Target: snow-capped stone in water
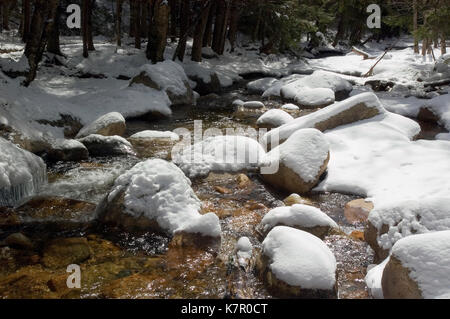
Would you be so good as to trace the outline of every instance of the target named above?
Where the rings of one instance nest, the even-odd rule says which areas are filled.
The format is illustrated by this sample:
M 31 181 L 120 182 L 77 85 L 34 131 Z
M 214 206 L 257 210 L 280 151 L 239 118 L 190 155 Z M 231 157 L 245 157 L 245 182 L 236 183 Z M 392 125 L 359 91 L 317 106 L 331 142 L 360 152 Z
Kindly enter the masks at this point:
M 179 135 L 173 132 L 169 131 L 163 131 L 145 130 L 147 131 L 142 131 L 137 133 L 130 136 L 129 139 L 146 139 L 150 140 L 155 139 L 164 139 L 173 141 L 177 141 L 180 139 Z
M 315 112 L 295 119 L 292 121 L 284 125 L 269 132 L 263 137 L 265 142 L 267 143 L 271 140 L 272 136 L 279 136 L 280 142 L 285 140 L 296 131 L 303 128 L 315 128 L 323 132 L 343 125 L 371 118 L 386 112 L 376 95 L 372 93 L 362 93 L 341 102 L 333 104 Z
M 330 158 L 329 144 L 324 135 L 319 131 L 315 129 L 304 129 L 297 131 L 288 138 L 287 141 L 270 151 L 263 159 L 264 166 L 275 167 L 278 162 L 279 167 L 278 172 L 271 174 L 261 174 L 262 178 L 267 182 L 273 186 L 284 190 L 300 194 L 308 192 L 317 185 L 321 176 L 326 170 L 328 162 Z
M 119 225 L 128 230 L 143 230 L 160 232 L 172 236 L 178 233 L 191 233 L 209 237 L 220 238 L 221 230 L 218 217 L 212 213 L 200 215 L 201 204 L 191 187 L 191 182 L 178 167 L 171 163 L 160 159 L 151 159 L 137 164 L 131 169 L 117 178 L 112 190 L 99 207 L 100 219 L 104 222 Z
M 386 265 L 390 258 L 386 258 L 383 262 L 378 265 L 370 265 L 367 269 L 367 274 L 365 278 L 366 285 L 367 285 L 369 293 L 373 298 L 378 299 L 383 299 L 382 278 L 384 270 Z
M 121 114 L 117 112 L 111 112 L 100 117 L 91 123 L 83 127 L 76 136 L 77 139 L 85 137 L 92 134 L 96 134 L 106 136 L 110 136 L 117 135 L 121 136 L 125 134 L 126 128 L 125 118 Z
M 173 154 L 172 156 L 174 163 L 180 167 L 188 177 L 206 176 L 211 172 L 237 172 L 245 170 L 257 170 L 260 165 L 260 161 L 265 152 L 261 145 L 255 140 L 251 138 L 243 136 L 237 136 L 228 135 L 224 136 L 217 136 L 207 138 L 201 142 L 188 146 Z
M 245 102 L 239 99 L 237 99 L 232 102 L 232 106 L 237 107 L 241 107 L 243 106 Z
M 299 107 L 297 105 L 290 103 L 286 104 L 285 104 L 280 107 L 285 110 L 295 111 L 299 110 Z
M 182 66 L 172 61 L 167 60 L 156 64 L 146 64 L 141 67 L 141 73 L 132 79 L 129 86 L 136 84 L 142 84 L 153 89 L 165 91 L 172 103 L 172 105 L 180 105 L 184 104 L 191 105 L 195 102 L 193 91 L 189 83 L 189 80 Z
M 352 90 L 352 86 L 349 82 L 338 76 L 334 74 L 324 71 L 316 71 L 311 75 L 298 79 L 283 86 L 280 91 L 281 96 L 285 99 L 293 100 L 297 94 L 301 93 L 305 88 L 315 89 L 316 88 L 327 88 L 332 90 L 335 94 L 336 100 L 341 100 L 347 97 Z
M 368 223 L 365 233 L 366 240 L 375 252 L 376 261 L 384 260 L 388 255 L 391 248 L 399 239 L 415 234 L 419 234 L 437 231 L 450 230 L 450 198 L 435 197 L 416 200 L 408 200 L 395 203 L 380 204 L 369 214 Z
M 50 149 L 49 148 L 48 152 L 49 159 L 56 161 L 78 161 L 86 159 L 90 156 L 87 148 L 80 142 L 76 140 L 60 139 L 52 141 Z
M 317 237 L 306 232 L 289 227 L 283 226 L 278 226 L 271 230 L 265 239 L 262 244 L 262 252 L 257 261 L 257 268 L 260 275 L 265 282 L 272 294 L 277 297 L 322 298 L 337 298 L 336 264 L 336 260 L 333 254 L 323 241 Z
M 294 119 L 291 115 L 284 111 L 279 109 L 271 109 L 264 113 L 257 121 L 257 126 L 260 128 L 266 128 L 270 129 L 278 127 L 287 123 L 293 120 Z
M 80 139 L 78 141 L 85 145 L 88 150 L 90 155 L 95 157 L 98 156 L 109 156 L 132 155 L 136 155 L 130 142 L 123 138 L 119 136 L 105 136 L 96 134 L 92 134 L 88 136 Z
M 259 101 L 247 101 L 249 102 L 245 102 L 243 105 L 244 108 L 255 109 L 260 109 L 265 107 L 264 103 L 263 103 Z
M 247 89 L 250 94 L 262 94 L 268 89 L 278 82 L 279 81 L 275 78 L 263 78 L 248 83 L 247 85 Z
M 339 229 L 338 225 L 327 215 L 317 208 L 312 206 L 299 204 L 296 204 L 292 206 L 278 207 L 271 210 L 265 215 L 260 224 L 263 233 L 267 233 L 276 226 L 287 226 L 302 230 L 312 234 L 322 239 L 329 234 L 332 229 Z
M 305 108 L 319 108 L 327 106 L 334 103 L 335 99 L 335 95 L 334 91 L 328 88 L 305 88 L 295 95 L 294 99 L 295 103 Z
M 46 165 L 41 158 L 25 150 L 21 149 L 12 143 L 0 137 L 0 206 L 15 206 L 22 200 L 27 197 L 31 196 L 37 192 L 42 184 L 47 181 Z
M 248 237 L 242 237 L 237 241 L 236 248 L 236 253 L 238 260 L 239 265 L 243 267 L 247 266 L 249 262 L 249 259 L 252 257 L 253 247 Z
M 412 299 L 416 298 L 433 299 L 450 299 L 450 230 L 410 236 L 402 239 L 396 242 L 392 249 L 392 253 L 384 270 L 382 280 L 382 286 L 384 298 L 393 298 L 397 299 L 401 298 Z
M 369 214 L 374 207 L 373 203 L 364 199 L 358 199 L 351 201 L 346 204 L 344 209 L 344 213 L 346 220 L 350 223 L 354 223 L 363 222 L 367 221 Z

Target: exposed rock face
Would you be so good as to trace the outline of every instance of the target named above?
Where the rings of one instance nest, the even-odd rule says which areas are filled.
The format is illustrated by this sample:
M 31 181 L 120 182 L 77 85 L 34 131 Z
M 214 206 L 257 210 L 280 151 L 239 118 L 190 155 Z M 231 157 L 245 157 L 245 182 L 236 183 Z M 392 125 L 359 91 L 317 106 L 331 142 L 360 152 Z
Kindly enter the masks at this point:
M 436 124 L 439 123 L 440 118 L 429 108 L 425 107 L 421 107 L 417 116 L 417 119 L 427 122 L 436 123 Z
M 389 231 L 389 225 L 384 224 L 379 231 L 369 220 L 364 232 L 364 237 L 366 241 L 373 250 L 375 254 L 374 259 L 374 263 L 379 263 L 389 256 L 389 249 L 384 249 L 379 245 L 378 240 L 378 236 L 385 234 Z
M 384 298 L 389 299 L 423 299 L 420 289 L 415 281 L 411 279 L 410 274 L 410 270 L 402 265 L 402 262 L 394 256 L 391 256 L 389 261 L 386 266 L 383 273 L 382 280 L 382 284 L 383 294 Z
M 273 166 L 278 162 L 279 166 L 278 171 L 272 174 L 266 174 L 262 171 L 261 175 L 264 180 L 273 186 L 287 191 L 300 194 L 309 192 L 312 188 L 316 186 L 321 176 L 325 172 L 330 158 L 329 145 L 322 133 L 314 129 L 305 129 L 296 132 L 284 143 L 267 153 L 265 166 L 269 163 Z
M 86 238 L 67 238 L 63 239 L 58 239 L 51 242 L 44 248 L 43 257 L 42 259 L 43 263 L 46 267 L 53 268 L 66 267 L 71 264 L 77 264 L 83 262 L 91 256 L 91 251 Z
M 197 92 L 201 95 L 206 95 L 212 93 L 220 93 L 222 89 L 220 81 L 216 73 L 214 72 L 215 73 L 211 73 L 209 82 L 205 81 L 203 78 L 196 76 L 190 76 L 191 80 L 197 83 L 197 85 L 195 88 L 196 92 Z
M 132 155 L 136 155 L 130 142 L 123 138 L 119 136 L 106 136 L 93 134 L 78 140 L 88 149 L 90 156 L 109 156 Z
M 77 135 L 76 138 L 82 138 L 92 134 L 107 136 L 115 136 L 113 135 L 124 136 L 126 129 L 126 123 L 124 117 L 120 113 L 116 112 L 111 112 L 100 117 L 88 125 L 84 126 Z
M 344 210 L 344 214 L 348 222 L 353 223 L 363 222 L 367 221 L 370 212 L 374 207 L 373 203 L 371 202 L 367 202 L 363 199 L 357 199 L 352 201 L 351 201 L 346 204 Z
M 80 161 L 88 158 L 89 154 L 88 150 L 81 142 L 74 140 L 57 140 L 50 145 L 50 149 L 48 151 L 48 155 L 50 160 L 57 161 Z

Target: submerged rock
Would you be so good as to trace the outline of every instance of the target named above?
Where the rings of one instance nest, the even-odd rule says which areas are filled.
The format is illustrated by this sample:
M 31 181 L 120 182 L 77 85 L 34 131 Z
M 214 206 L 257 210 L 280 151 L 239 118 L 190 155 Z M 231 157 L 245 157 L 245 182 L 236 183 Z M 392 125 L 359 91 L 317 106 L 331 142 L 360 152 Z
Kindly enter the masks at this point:
M 336 260 L 333 254 L 327 246 L 317 237 L 306 232 L 292 228 L 283 226 L 278 226 L 271 230 L 262 244 L 262 251 L 256 262 L 257 269 L 260 276 L 264 281 L 269 290 L 274 296 L 284 298 L 337 298 Z
M 263 165 L 269 167 L 276 167 L 278 164 L 278 170 L 273 173 L 265 173 L 261 169 L 261 176 L 263 180 L 275 187 L 291 192 L 298 193 L 306 193 L 316 186 L 321 176 L 326 170 L 330 156 L 329 145 L 323 134 L 319 131 L 314 129 L 304 129 L 297 131 L 289 137 L 287 141 L 269 152 L 262 161 Z
M 121 114 L 117 112 L 111 112 L 100 117 L 91 123 L 85 126 L 80 130 L 76 136 L 77 139 L 85 137 L 94 134 L 106 136 L 113 136 L 115 135 L 122 136 L 125 134 L 126 128 L 125 118 Z
M 295 193 L 293 193 L 284 199 L 283 202 L 286 206 L 291 206 L 295 204 L 303 204 L 312 206 L 312 202 L 310 200 L 303 198 L 299 195 Z
M 91 156 L 109 156 L 132 155 L 136 155 L 130 142 L 123 138 L 119 136 L 106 136 L 95 134 L 93 134 L 86 137 L 79 139 L 78 141 L 85 145 L 88 150 Z
M 367 221 L 369 214 L 374 207 L 373 203 L 364 199 L 358 199 L 351 201 L 346 204 L 344 209 L 344 213 L 346 220 L 350 223 L 354 223 L 363 222 Z
M 65 238 L 63 239 L 56 239 L 47 244 L 47 245 L 44 249 L 43 254 L 42 261 L 45 266 L 49 268 L 55 268 L 66 267 L 71 264 L 78 264 L 88 259 L 91 255 L 91 251 L 86 238 Z
M 14 247 L 18 247 L 26 249 L 31 249 L 33 248 L 33 244 L 30 239 L 21 233 L 13 233 L 4 239 L 4 244 Z

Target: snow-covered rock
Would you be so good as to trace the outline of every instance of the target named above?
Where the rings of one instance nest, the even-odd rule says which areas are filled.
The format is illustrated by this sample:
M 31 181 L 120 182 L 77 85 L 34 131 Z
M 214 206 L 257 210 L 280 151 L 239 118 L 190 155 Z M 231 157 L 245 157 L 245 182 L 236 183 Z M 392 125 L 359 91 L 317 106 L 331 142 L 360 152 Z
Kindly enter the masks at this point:
M 123 136 L 126 130 L 126 124 L 125 119 L 120 113 L 116 112 L 111 112 L 100 117 L 91 123 L 85 126 L 80 130 L 76 136 L 76 138 L 82 138 L 92 134 L 96 134 L 106 136 L 112 136 L 114 135 Z
M 332 229 L 337 229 L 338 225 L 327 215 L 317 208 L 312 206 L 299 204 L 296 204 L 292 206 L 278 207 L 273 209 L 266 214 L 261 221 L 260 226 L 262 229 L 263 233 L 267 233 L 276 226 L 288 226 L 308 232 L 322 239 L 329 234 Z
M 140 74 L 135 77 L 131 80 L 130 85 L 141 84 L 154 89 L 166 92 L 173 105 L 178 105 L 185 104 L 192 105 L 195 101 L 193 91 L 190 85 L 189 80 L 182 66 L 170 60 L 168 60 L 155 64 L 146 64 L 141 67 Z
M 267 143 L 271 140 L 272 136 L 279 136 L 280 142 L 284 141 L 292 134 L 296 131 L 303 128 L 315 128 L 323 132 L 343 125 L 371 118 L 375 116 L 386 112 L 376 95 L 372 93 L 362 93 L 341 102 L 331 105 L 313 113 L 298 118 L 282 126 L 267 133 L 264 137 L 265 142 Z
M 142 131 L 137 133 L 130 136 L 129 139 L 137 139 L 156 140 L 166 140 L 177 141 L 180 139 L 179 135 L 173 132 L 169 131 L 165 131 L 145 130 L 147 131 Z
M 335 102 L 335 95 L 334 91 L 328 88 L 305 88 L 297 93 L 294 98 L 294 102 L 298 105 L 304 108 L 319 108 L 327 106 Z
M 415 200 L 409 200 L 392 203 L 381 204 L 375 207 L 369 215 L 368 222 L 368 226 L 365 233 L 365 238 L 374 251 L 378 260 L 382 260 L 388 256 L 390 250 L 397 241 L 404 237 L 408 236 L 436 231 L 450 230 L 450 197 L 432 197 Z
M 202 141 L 193 145 L 189 145 L 172 155 L 173 160 L 189 177 L 206 176 L 211 172 L 236 172 L 244 170 L 255 170 L 259 168 L 261 159 L 265 152 L 261 145 L 255 140 L 251 138 L 243 136 L 235 136 L 227 135 L 221 136 L 209 137 Z
M 382 282 L 383 294 L 385 298 L 405 298 L 409 299 L 418 298 L 423 298 L 427 299 L 436 298 L 448 299 L 450 295 L 450 230 L 410 236 L 400 240 L 393 246 L 391 255 L 383 273 Z
M 316 71 L 311 75 L 301 78 L 283 86 L 280 90 L 281 97 L 285 99 L 293 100 L 297 94 L 301 93 L 305 89 L 325 88 L 330 89 L 334 92 L 337 100 L 341 100 L 346 97 L 348 97 L 348 95 L 352 90 L 352 86 L 349 82 L 338 76 L 334 74 L 328 72 L 322 71 Z
M 266 128 L 270 129 L 278 127 L 287 123 L 288 123 L 294 119 L 291 115 L 284 111 L 279 109 L 271 109 L 264 113 L 257 121 L 257 126 L 261 128 Z
M 265 107 L 264 103 L 263 103 L 259 101 L 248 101 L 241 105 L 245 108 L 254 109 L 261 109 Z
M 221 236 L 221 229 L 218 217 L 212 213 L 200 215 L 201 204 L 191 187 L 191 182 L 178 167 L 171 163 L 160 159 L 151 159 L 137 164 L 131 169 L 117 178 L 111 191 L 100 206 L 100 218 L 103 222 L 117 224 L 128 229 L 150 230 L 165 233 L 171 236 L 181 232 L 217 238 Z
M 245 268 L 248 264 L 253 252 L 253 246 L 250 241 L 248 237 L 240 237 L 236 244 L 236 254 L 238 259 L 238 263 L 240 266 Z
M 317 185 L 321 176 L 326 170 L 328 162 L 330 158 L 329 144 L 324 135 L 319 131 L 315 129 L 303 129 L 297 131 L 290 136 L 287 141 L 270 151 L 263 159 L 264 166 L 272 167 L 279 166 L 277 172 L 270 174 L 266 174 L 262 171 L 261 177 L 271 185 L 284 190 L 296 193 L 304 193 L 308 192 Z
M 368 288 L 369 293 L 373 298 L 378 299 L 384 299 L 382 285 L 382 278 L 385 267 L 389 260 L 389 258 L 386 258 L 383 262 L 378 265 L 371 265 L 371 266 L 370 270 L 368 267 L 368 271 L 365 278 L 365 281 Z
M 271 230 L 263 242 L 261 255 L 257 261 L 257 268 L 261 276 L 270 290 L 275 296 L 284 297 L 323 298 L 337 298 L 336 264 L 336 260 L 333 254 L 327 246 L 317 237 L 306 232 L 289 227 L 279 226 Z
M 441 140 L 450 141 L 450 133 L 440 133 L 436 135 L 436 139 Z
M 12 143 L 0 137 L 0 206 L 12 206 L 16 205 L 23 199 L 36 193 L 39 189 L 41 185 L 47 181 L 46 166 L 41 158 L 25 150 L 21 149 Z
M 88 149 L 90 156 L 104 156 L 127 155 L 136 155 L 130 142 L 123 138 L 119 136 L 105 136 L 96 134 L 92 134 L 78 140 Z
M 247 85 L 247 89 L 250 94 L 262 94 L 268 89 L 278 82 L 277 78 L 272 78 L 268 77 L 270 78 L 264 78 L 253 81 L 248 83 Z
M 281 106 L 281 109 L 292 111 L 296 111 L 300 109 L 299 108 L 297 105 L 290 103 L 286 104 L 285 104 Z
M 62 139 L 57 139 L 52 142 L 48 151 L 48 155 L 51 160 L 56 161 L 78 161 L 83 160 L 88 158 L 89 154 L 88 149 L 80 142 L 76 140 Z

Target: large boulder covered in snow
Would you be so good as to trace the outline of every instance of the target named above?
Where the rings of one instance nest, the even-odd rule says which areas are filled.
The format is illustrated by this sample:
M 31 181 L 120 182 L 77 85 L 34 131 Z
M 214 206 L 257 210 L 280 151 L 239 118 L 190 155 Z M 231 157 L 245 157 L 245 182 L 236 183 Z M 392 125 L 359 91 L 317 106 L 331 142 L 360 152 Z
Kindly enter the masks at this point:
M 280 127 L 269 132 L 263 137 L 265 143 L 269 146 L 273 138 L 279 138 L 280 142 L 284 141 L 297 130 L 305 128 L 315 128 L 323 132 L 337 127 L 375 117 L 386 112 L 378 98 L 374 93 L 363 93 L 340 102 L 331 105 L 315 112 L 298 118 Z
M 375 261 L 380 261 L 385 259 L 393 246 L 399 239 L 415 234 L 419 234 L 434 231 L 442 231 L 450 229 L 450 198 L 426 198 L 418 200 L 407 200 L 391 204 L 381 204 L 375 207 L 369 214 L 368 223 L 365 233 L 365 238 L 375 253 Z
M 353 88 L 349 82 L 342 78 L 334 74 L 324 71 L 316 71 L 311 75 L 304 77 L 302 77 L 285 85 L 281 87 L 280 92 L 281 97 L 286 100 L 294 101 L 297 94 L 298 94 L 307 89 L 313 89 L 322 88 L 329 89 L 333 91 L 335 96 L 335 100 L 342 100 L 348 97 Z
M 315 129 L 304 129 L 297 131 L 288 138 L 286 142 L 271 150 L 264 158 L 262 163 L 263 167 L 270 167 L 275 168 L 278 164 L 278 171 L 266 173 L 262 168 L 261 173 L 262 179 L 275 187 L 293 193 L 306 193 L 316 186 L 321 176 L 326 170 L 330 158 L 329 143 L 321 132 Z
M 248 137 L 236 135 L 219 136 L 209 137 L 200 142 L 193 145 L 189 145 L 179 150 L 174 150 L 172 158 L 175 164 L 179 166 L 188 177 L 202 177 L 206 176 L 211 172 L 236 172 L 252 170 L 257 170 L 260 166 L 261 159 L 265 154 L 264 150 L 257 140 Z
M 335 95 L 334 91 L 328 88 L 305 88 L 297 93 L 294 98 L 294 102 L 298 105 L 303 108 L 321 108 L 329 105 L 335 103 Z
M 381 282 L 383 294 L 384 298 L 392 298 L 397 299 L 401 298 L 412 299 L 422 298 L 429 299 L 433 298 L 444 299 L 450 298 L 450 230 L 410 236 L 402 239 L 396 242 L 392 249 L 392 253 L 384 269 Z
M 169 158 L 171 150 L 174 144 L 180 140 L 180 136 L 174 132 L 168 131 L 164 131 L 146 130 L 134 134 L 129 137 L 128 140 L 133 146 L 139 156 L 146 158 L 154 157 L 161 158 Z
M 306 232 L 289 227 L 283 226 L 278 226 L 271 230 L 263 242 L 261 255 L 257 259 L 256 265 L 259 274 L 273 295 L 277 297 L 287 298 L 291 297 L 302 298 L 337 298 L 336 260 L 333 254 L 327 246 L 317 237 Z
M 194 234 L 215 239 L 220 241 L 221 231 L 218 217 L 211 212 L 202 216 L 199 212 L 201 208 L 201 202 L 197 197 L 191 187 L 191 182 L 178 167 L 171 163 L 160 159 L 151 159 L 137 164 L 131 169 L 117 178 L 111 191 L 100 205 L 98 211 L 100 220 L 105 223 L 118 225 L 129 231 L 136 230 L 153 231 L 171 236 L 181 233 Z
M 317 208 L 312 206 L 299 204 L 295 204 L 292 206 L 287 206 L 274 208 L 265 215 L 262 220 L 259 227 L 262 229 L 263 234 L 267 234 L 272 229 L 277 226 L 287 226 L 302 230 L 312 234 L 322 239 L 333 231 L 339 228 L 337 224 L 327 215 Z
M 39 188 L 47 179 L 46 166 L 41 158 L 25 150 L 21 149 L 14 144 L 0 137 L 0 206 L 13 206 L 17 204 L 23 199 L 36 193 Z
M 132 155 L 136 155 L 130 142 L 123 138 L 119 136 L 105 136 L 96 134 L 92 134 L 88 136 L 77 140 L 82 143 L 88 150 L 90 155 L 95 157 L 109 156 Z
M 55 161 L 78 161 L 83 160 L 88 158 L 89 154 L 88 149 L 80 142 L 76 140 L 62 139 L 57 139 L 52 142 L 47 152 L 49 159 Z
M 257 126 L 260 128 L 265 128 L 270 129 L 278 127 L 287 123 L 288 123 L 294 119 L 290 114 L 282 110 L 278 109 L 271 109 L 266 112 L 260 117 L 258 118 L 257 122 Z
M 141 73 L 132 79 L 129 86 L 136 84 L 142 84 L 150 88 L 162 91 L 165 91 L 173 105 L 191 105 L 195 104 L 195 100 L 193 91 L 190 85 L 189 80 L 183 68 L 178 64 L 172 61 L 165 61 L 153 65 L 149 64 L 142 66 Z
M 111 136 L 115 135 L 122 136 L 125 134 L 126 128 L 126 122 L 124 117 L 120 113 L 116 112 L 111 112 L 100 117 L 91 123 L 85 126 L 80 130 L 76 136 L 76 138 L 82 138 L 92 134 L 96 134 L 106 136 Z

